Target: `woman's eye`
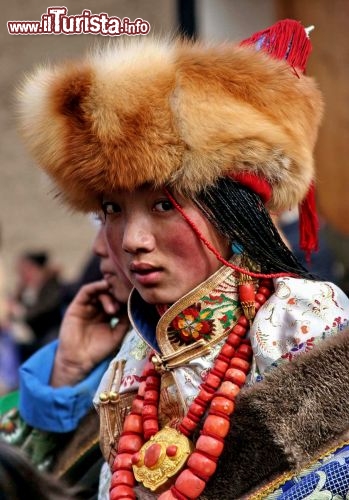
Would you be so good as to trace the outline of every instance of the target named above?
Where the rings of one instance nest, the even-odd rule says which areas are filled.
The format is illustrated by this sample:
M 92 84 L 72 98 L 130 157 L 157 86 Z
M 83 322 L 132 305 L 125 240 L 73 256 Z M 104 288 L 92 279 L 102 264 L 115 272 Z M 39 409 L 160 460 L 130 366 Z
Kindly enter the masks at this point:
M 155 211 L 164 212 L 172 210 L 174 208 L 172 204 L 168 199 L 165 199 L 158 202 L 154 205 L 154 209 Z
M 121 211 L 120 207 L 116 203 L 108 202 L 103 202 L 102 207 L 103 213 L 106 215 L 104 216 L 108 215 L 120 213 Z

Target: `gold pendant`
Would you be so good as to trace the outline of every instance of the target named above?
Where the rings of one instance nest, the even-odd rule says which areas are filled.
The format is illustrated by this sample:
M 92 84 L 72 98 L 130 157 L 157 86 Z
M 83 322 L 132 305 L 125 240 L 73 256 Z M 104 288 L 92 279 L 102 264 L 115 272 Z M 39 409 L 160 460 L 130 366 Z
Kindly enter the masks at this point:
M 156 490 L 167 482 L 171 478 L 179 473 L 185 465 L 188 458 L 193 449 L 192 443 L 186 436 L 174 429 L 166 426 L 147 441 L 139 451 L 138 462 L 133 465 L 133 470 L 136 480 L 152 491 Z

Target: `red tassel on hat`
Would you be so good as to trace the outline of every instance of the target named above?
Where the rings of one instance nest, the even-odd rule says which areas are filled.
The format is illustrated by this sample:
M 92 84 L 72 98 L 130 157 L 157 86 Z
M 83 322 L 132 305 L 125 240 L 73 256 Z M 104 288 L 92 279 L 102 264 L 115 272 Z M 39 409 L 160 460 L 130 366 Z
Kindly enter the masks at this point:
M 289 19 L 285 19 L 276 23 L 267 29 L 254 34 L 249 38 L 241 42 L 241 45 L 254 45 L 257 50 L 262 49 L 273 57 L 287 60 L 291 67 L 301 69 L 304 73 L 306 66 L 307 60 L 311 52 L 312 48 L 309 38 L 303 26 L 297 21 Z
M 263 50 L 273 57 L 287 60 L 291 67 L 295 69 L 298 68 L 304 73 L 307 61 L 312 49 L 311 43 L 307 34 L 303 26 L 297 21 L 289 19 L 285 19 L 276 23 L 267 29 L 254 34 L 249 38 L 240 43 L 243 45 L 254 45 L 257 50 Z M 318 229 L 319 227 L 315 201 L 315 191 L 314 186 L 312 183 L 304 200 L 299 206 L 299 218 L 300 248 L 305 251 L 307 261 L 310 261 L 311 252 L 318 250 Z

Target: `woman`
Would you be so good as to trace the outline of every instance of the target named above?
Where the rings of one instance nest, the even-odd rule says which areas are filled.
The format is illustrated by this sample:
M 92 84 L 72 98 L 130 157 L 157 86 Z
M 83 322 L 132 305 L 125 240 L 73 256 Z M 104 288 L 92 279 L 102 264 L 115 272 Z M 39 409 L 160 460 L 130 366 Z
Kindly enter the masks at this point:
M 272 490 L 285 483 L 286 473 L 291 475 L 340 444 L 349 422 L 349 413 L 342 403 L 348 393 L 346 336 L 339 333 L 347 324 L 349 301 L 335 285 L 315 280 L 287 249 L 268 215 L 312 199 L 308 192 L 313 176 L 312 153 L 322 110 L 321 96 L 312 80 L 301 75 L 305 60 L 295 61 L 296 47 L 304 55 L 309 47 L 305 32 L 298 23 L 289 21 L 257 36 L 258 45 L 274 46 L 278 29 L 283 32 L 284 54 L 293 67 L 254 48 L 228 45 L 210 46 L 180 42 L 134 41 L 90 57 L 80 63 L 40 71 L 27 82 L 21 94 L 21 127 L 27 144 L 42 167 L 50 174 L 63 198 L 80 211 L 104 211 L 108 247 L 134 286 L 128 312 L 140 337 L 103 378 L 97 403 L 101 416 L 101 445 L 112 472 L 110 498 L 216 498 L 237 498 L 273 480 Z M 119 396 L 137 389 L 137 395 L 127 404 Z M 341 381 L 335 380 L 340 369 Z
M 101 456 L 99 444 L 99 419 L 91 403 L 92 398 L 109 363 L 124 341 L 137 334 L 128 331 L 130 326 L 128 321 L 126 305 L 131 286 L 120 269 L 114 265 L 110 258 L 106 242 L 104 226 L 100 225 L 93 244 L 92 250 L 100 261 L 100 272 L 104 279 L 82 286 L 66 312 L 60 330 L 58 341 L 52 342 L 35 353 L 20 369 L 20 388 L 19 401 L 13 402 L 2 416 L 0 422 L 0 439 L 21 448 L 40 471 L 49 471 L 54 475 L 70 483 L 84 488 L 84 499 L 95 497 L 98 491 L 99 471 L 104 461 Z

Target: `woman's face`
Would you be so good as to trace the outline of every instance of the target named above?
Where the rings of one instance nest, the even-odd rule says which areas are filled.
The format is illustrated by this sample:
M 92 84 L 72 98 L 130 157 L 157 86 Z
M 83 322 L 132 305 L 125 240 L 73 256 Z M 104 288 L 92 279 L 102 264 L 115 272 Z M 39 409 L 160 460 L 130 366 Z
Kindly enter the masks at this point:
M 146 302 L 154 304 L 170 304 L 176 301 L 214 273 L 221 265 L 214 255 L 205 247 L 187 223 L 173 206 L 161 189 L 155 190 L 148 187 L 141 187 L 132 192 L 119 190 L 104 198 L 103 209 L 106 216 L 105 226 L 107 239 L 112 258 L 123 266 L 124 272 Z M 186 199 L 176 195 L 177 201 L 202 233 L 226 259 L 231 253 L 227 241 L 213 227 L 194 204 Z
M 95 238 L 93 246 L 93 251 L 100 259 L 100 270 L 103 277 L 109 284 L 110 290 L 116 300 L 122 304 L 126 304 L 132 287 L 131 284 L 125 275 L 120 265 L 116 261 L 111 259 L 110 253 L 107 245 L 104 225 L 101 225 Z

